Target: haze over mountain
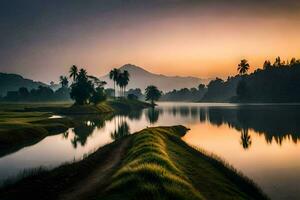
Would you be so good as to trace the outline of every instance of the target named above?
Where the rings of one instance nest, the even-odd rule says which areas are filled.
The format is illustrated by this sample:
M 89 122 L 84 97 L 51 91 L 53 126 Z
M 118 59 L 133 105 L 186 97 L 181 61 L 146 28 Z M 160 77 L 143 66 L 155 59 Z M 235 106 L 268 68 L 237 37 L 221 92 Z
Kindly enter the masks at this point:
M 30 89 L 37 88 L 41 85 L 42 86 L 47 86 L 45 83 L 39 82 L 24 78 L 20 75 L 15 74 L 1 73 L 0 71 L 0 95 L 6 95 L 7 91 L 15 91 L 19 89 L 21 87 L 25 87 L 30 90 Z
M 207 84 L 209 81 L 209 79 L 202 79 L 195 77 L 187 76 L 189 77 L 175 76 L 168 76 L 160 74 L 155 74 L 145 70 L 143 68 L 130 64 L 126 64 L 119 68 L 121 71 L 126 70 L 129 72 L 130 76 L 130 81 L 127 87 L 128 89 L 133 88 L 139 88 L 143 90 L 149 85 L 154 85 L 164 92 L 173 90 L 174 89 L 189 88 L 196 87 L 201 83 Z M 113 88 L 113 81 L 109 79 L 109 74 L 108 74 L 100 79 L 103 80 L 107 82 L 106 88 Z

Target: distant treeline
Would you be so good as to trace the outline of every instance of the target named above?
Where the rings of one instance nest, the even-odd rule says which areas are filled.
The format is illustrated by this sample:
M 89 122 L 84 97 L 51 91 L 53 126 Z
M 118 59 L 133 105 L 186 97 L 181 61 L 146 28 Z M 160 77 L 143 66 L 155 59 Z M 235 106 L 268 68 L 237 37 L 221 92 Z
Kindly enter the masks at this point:
M 67 87 L 62 87 L 55 91 L 54 92 L 51 88 L 44 86 L 40 86 L 36 89 L 33 89 L 29 90 L 25 87 L 21 87 L 18 91 L 8 91 L 6 95 L 0 100 L 4 101 L 25 102 L 30 102 L 51 101 L 66 101 L 70 100 L 70 89 Z
M 249 70 L 249 65 L 246 60 L 242 60 L 244 62 L 238 65 L 248 65 L 246 71 L 234 77 L 228 77 L 227 81 L 217 78 L 209 83 L 207 86 L 207 91 L 201 101 L 220 102 L 300 102 L 300 61 L 294 58 L 290 61 L 281 61 L 280 57 L 277 57 L 273 65 L 269 60 L 265 61 L 262 69 L 258 69 L 249 75 L 245 73 Z
M 201 84 L 197 87 L 199 88 L 193 88 L 187 89 L 189 88 L 185 88 L 178 90 L 174 90 L 170 92 L 163 94 L 160 100 L 163 101 L 199 101 L 203 97 L 206 92 L 206 89 L 204 84 Z

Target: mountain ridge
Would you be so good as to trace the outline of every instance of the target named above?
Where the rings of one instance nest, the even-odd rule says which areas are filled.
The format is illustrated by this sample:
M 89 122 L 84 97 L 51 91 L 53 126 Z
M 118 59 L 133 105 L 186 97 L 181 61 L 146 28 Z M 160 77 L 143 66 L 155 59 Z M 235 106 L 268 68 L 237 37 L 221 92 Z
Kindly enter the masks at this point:
M 4 73 L 0 72 L 0 95 L 7 95 L 5 94 L 9 91 L 15 91 L 19 89 L 21 87 L 25 87 L 29 89 L 38 88 L 38 86 L 48 86 L 48 85 L 42 82 L 36 81 L 29 79 L 25 78 L 22 76 L 18 74 L 10 73 Z
M 122 71 L 126 70 L 129 72 L 130 76 L 130 81 L 127 88 L 129 89 L 132 88 L 139 88 L 143 90 L 149 85 L 155 85 L 161 90 L 165 92 L 167 91 L 171 91 L 175 89 L 188 88 L 197 87 L 200 83 L 207 84 L 209 81 L 209 79 L 201 79 L 196 77 L 188 76 L 170 76 L 162 74 L 156 74 L 148 71 L 141 67 L 131 64 L 126 64 L 118 68 Z M 106 87 L 113 87 L 113 82 L 109 78 L 109 74 L 105 75 L 100 78 L 102 79 L 107 82 L 107 83 Z

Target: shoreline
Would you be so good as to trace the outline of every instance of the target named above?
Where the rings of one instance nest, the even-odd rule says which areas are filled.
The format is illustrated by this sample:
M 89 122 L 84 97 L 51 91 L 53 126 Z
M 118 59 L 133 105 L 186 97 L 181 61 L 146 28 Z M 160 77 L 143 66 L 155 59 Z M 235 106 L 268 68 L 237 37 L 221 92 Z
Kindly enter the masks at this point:
M 150 199 L 164 198 L 165 199 L 171 199 L 176 196 L 177 199 L 228 199 L 232 198 L 243 199 L 269 199 L 262 192 L 253 182 L 230 167 L 223 162 L 201 152 L 190 146 L 181 139 L 188 129 L 182 126 L 173 126 L 171 127 L 157 127 L 144 129 L 136 133 L 117 140 L 112 143 L 100 148 L 86 158 L 78 162 L 64 165 L 49 171 L 43 171 L 22 180 L 12 185 L 4 187 L 0 191 L 0 195 L 1 199 L 17 199 L 21 197 L 28 197 L 31 199 L 47 198 L 45 199 L 59 199 L 72 193 L 76 194 L 77 199 L 88 199 L 92 198 L 107 199 L 129 199 L 141 197 L 147 194 Z M 118 157 L 119 160 L 114 162 L 107 170 L 102 169 L 114 157 Z M 101 179 L 100 182 L 95 181 L 93 177 Z M 99 173 L 102 174 L 104 178 L 99 178 Z M 78 185 L 83 188 L 78 190 Z M 28 191 L 36 191 L 31 193 Z

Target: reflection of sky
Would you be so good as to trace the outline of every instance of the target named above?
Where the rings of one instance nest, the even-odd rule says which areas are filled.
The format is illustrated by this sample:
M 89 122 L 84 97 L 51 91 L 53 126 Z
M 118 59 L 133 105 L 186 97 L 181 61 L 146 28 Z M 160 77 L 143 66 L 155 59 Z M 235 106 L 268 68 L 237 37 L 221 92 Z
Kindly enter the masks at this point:
M 20 170 L 41 166 L 56 166 L 62 163 L 82 158 L 84 155 L 92 152 L 99 147 L 111 142 L 111 133 L 115 130 L 114 126 L 126 121 L 129 126 L 131 133 L 138 131 L 148 126 L 166 126 L 182 124 L 192 129 L 182 138 L 188 143 L 197 146 L 208 152 L 211 152 L 224 159 L 230 164 L 251 178 L 263 188 L 269 195 L 275 199 L 283 199 L 289 197 L 288 199 L 299 199 L 300 195 L 298 188 L 300 177 L 300 145 L 287 136 L 280 145 L 274 139 L 270 142 L 266 141 L 264 134 L 259 134 L 250 127 L 249 132 L 252 142 L 249 148 L 245 150 L 241 144 L 241 132 L 225 123 L 218 125 L 216 123 L 212 124 L 209 120 L 200 122 L 200 117 L 199 110 L 209 110 L 209 108 L 218 108 L 222 110 L 231 109 L 237 109 L 237 105 L 229 104 L 206 104 L 184 103 L 160 103 L 158 120 L 150 125 L 149 115 L 147 110 L 143 110 L 139 119 L 129 119 L 129 117 L 119 116 L 105 122 L 104 127 L 93 131 L 91 135 L 87 135 L 87 141 L 83 147 L 79 142 L 75 149 L 71 142 L 75 136 L 73 131 L 69 128 L 69 134 L 66 140 L 62 135 L 49 136 L 37 144 L 24 148 L 17 152 L 6 156 L 0 159 L 0 179 L 17 174 Z M 92 121 L 87 121 L 86 125 L 93 125 Z M 185 106 L 183 110 L 181 106 Z

